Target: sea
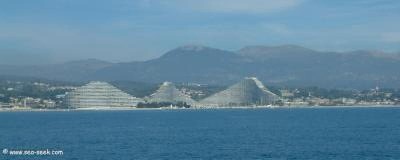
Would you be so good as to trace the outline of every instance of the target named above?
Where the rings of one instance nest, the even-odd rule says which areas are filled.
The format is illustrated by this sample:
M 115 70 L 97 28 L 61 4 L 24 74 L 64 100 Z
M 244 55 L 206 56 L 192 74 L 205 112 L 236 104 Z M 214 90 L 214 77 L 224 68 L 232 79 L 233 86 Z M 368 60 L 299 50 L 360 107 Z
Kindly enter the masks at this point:
M 0 112 L 0 159 L 29 159 L 104 160 L 167 159 L 271 159 L 284 160 L 288 159 L 299 160 L 305 159 L 328 160 L 332 159 L 367 160 L 400 160 L 400 107 L 389 107 L 347 108 L 288 108 L 266 109 L 208 109 L 152 110 L 108 111 L 58 111 L 32 112 Z

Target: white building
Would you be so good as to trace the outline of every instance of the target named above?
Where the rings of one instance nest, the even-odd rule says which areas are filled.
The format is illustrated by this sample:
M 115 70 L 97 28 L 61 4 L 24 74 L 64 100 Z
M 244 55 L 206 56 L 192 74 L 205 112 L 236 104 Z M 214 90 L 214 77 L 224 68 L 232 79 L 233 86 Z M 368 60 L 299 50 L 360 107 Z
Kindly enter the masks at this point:
M 166 102 L 169 103 L 178 103 L 180 102 L 185 103 L 191 105 L 193 105 L 197 102 L 192 99 L 192 98 L 176 88 L 174 84 L 170 82 L 164 82 L 159 88 L 156 92 L 151 95 L 150 94 L 149 102 L 158 103 Z
M 78 88 L 66 94 L 66 103 L 69 108 L 103 108 L 124 107 L 135 107 L 139 102 L 144 102 L 142 99 L 134 97 L 107 83 L 95 81 Z
M 261 81 L 254 77 L 246 77 L 245 79 L 231 86 L 227 89 L 217 93 L 200 101 L 203 106 L 244 106 L 259 105 L 259 106 L 272 104 L 280 100 L 280 97 L 275 94 L 271 92 L 263 85 Z

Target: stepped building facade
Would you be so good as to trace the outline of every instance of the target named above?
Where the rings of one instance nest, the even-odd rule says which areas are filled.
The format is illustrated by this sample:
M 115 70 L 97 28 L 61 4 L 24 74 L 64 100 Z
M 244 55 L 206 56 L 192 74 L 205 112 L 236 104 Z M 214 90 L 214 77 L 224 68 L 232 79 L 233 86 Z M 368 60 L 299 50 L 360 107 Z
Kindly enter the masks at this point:
M 96 82 L 91 82 L 70 92 L 66 94 L 66 103 L 69 108 L 108 108 L 129 107 L 135 107 L 139 102 L 144 102 L 142 99 L 134 97 L 124 92 L 108 83 L 95 81 Z
M 239 106 L 260 105 L 258 106 L 267 105 L 275 104 L 274 103 L 279 100 L 279 96 L 269 91 L 257 78 L 253 77 L 246 77 L 245 79 L 238 83 L 231 86 L 227 89 L 217 93 L 211 96 L 200 101 L 200 104 L 204 106 Z
M 194 100 L 189 96 L 178 90 L 173 83 L 169 82 L 164 82 L 156 92 L 149 96 L 151 97 L 148 98 L 148 102 L 153 103 L 174 103 L 172 104 L 181 103 L 185 103 L 191 105 L 193 105 L 197 102 Z

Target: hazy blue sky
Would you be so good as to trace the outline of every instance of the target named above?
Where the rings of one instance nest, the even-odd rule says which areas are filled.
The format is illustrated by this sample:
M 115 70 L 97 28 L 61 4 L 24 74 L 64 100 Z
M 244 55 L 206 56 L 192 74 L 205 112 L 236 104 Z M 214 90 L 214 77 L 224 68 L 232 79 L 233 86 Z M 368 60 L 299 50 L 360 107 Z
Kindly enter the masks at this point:
M 20 53 L 33 54 L 47 54 L 68 59 L 95 58 L 113 61 L 125 61 L 144 60 L 154 58 L 175 47 L 187 44 L 200 44 L 223 49 L 236 50 L 247 45 L 265 45 L 296 44 L 320 50 L 345 51 L 363 49 L 381 50 L 394 52 L 400 51 L 400 0 L 395 0 L 0 0 L 0 54 Z

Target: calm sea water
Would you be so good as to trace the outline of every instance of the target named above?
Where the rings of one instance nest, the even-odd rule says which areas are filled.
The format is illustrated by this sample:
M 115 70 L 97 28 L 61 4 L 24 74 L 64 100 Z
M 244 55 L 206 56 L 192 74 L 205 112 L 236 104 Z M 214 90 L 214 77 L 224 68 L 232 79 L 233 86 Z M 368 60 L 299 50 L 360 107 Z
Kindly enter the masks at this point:
M 47 149 L 64 151 L 62 156 L 13 156 L 0 153 L 0 159 L 102 159 L 107 160 L 114 159 L 118 160 L 129 159 L 400 159 L 400 108 L 332 108 L 328 109 L 270 109 L 198 110 L 163 110 L 119 111 L 84 111 L 62 112 L 6 112 L 0 113 L 0 150 L 40 150 Z

